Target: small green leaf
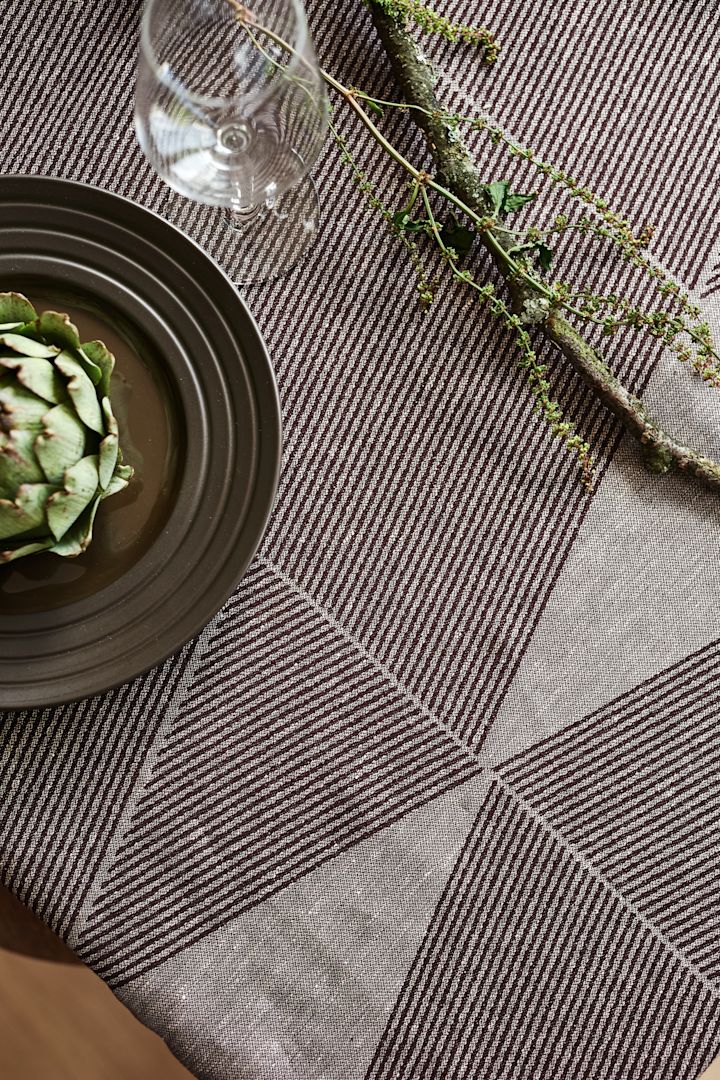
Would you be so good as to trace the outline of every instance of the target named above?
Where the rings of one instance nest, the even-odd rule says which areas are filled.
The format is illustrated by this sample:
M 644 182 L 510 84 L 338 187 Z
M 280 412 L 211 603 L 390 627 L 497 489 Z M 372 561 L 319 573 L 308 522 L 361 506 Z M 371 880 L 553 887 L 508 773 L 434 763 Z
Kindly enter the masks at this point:
M 370 111 L 377 115 L 381 117 L 384 115 L 384 111 L 382 107 L 373 100 L 364 96 L 362 99 L 363 103 L 367 106 Z
M 407 210 L 402 210 L 397 212 L 393 216 L 393 222 L 398 228 L 407 233 L 428 232 L 431 227 L 430 219 L 416 219 L 409 217 Z
M 507 249 L 507 255 L 519 255 L 527 252 L 536 251 L 537 243 L 533 241 L 528 243 L 520 244 L 515 245 Z
M 493 214 L 501 214 L 503 209 L 508 192 L 508 181 L 496 181 L 484 186 L 484 190 L 488 194 L 491 204 Z
M 508 181 L 496 181 L 483 187 L 490 199 L 493 214 L 502 218 L 509 213 L 515 212 L 528 202 L 536 198 L 536 193 L 510 193 Z
M 553 255 L 553 251 L 547 245 L 540 243 L 536 248 L 540 265 L 544 271 L 549 271 L 551 267 Z
M 518 210 L 523 206 L 532 201 L 537 197 L 537 193 L 509 193 L 504 200 L 503 209 L 504 213 L 512 213 Z

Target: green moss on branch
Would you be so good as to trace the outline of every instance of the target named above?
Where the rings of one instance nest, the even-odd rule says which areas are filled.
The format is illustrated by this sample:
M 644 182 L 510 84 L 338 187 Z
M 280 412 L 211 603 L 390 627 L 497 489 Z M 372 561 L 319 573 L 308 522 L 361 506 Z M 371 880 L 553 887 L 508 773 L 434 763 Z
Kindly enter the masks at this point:
M 435 76 L 430 64 L 420 52 L 404 21 L 392 14 L 384 2 L 369 0 L 371 16 L 398 83 L 408 103 L 420 107 L 409 112 L 424 133 L 436 167 L 438 180 L 479 216 L 491 213 L 486 183 L 472 155 L 460 138 L 437 97 Z M 720 489 L 720 465 L 674 438 L 655 421 L 643 404 L 612 372 L 600 354 L 560 312 L 553 310 L 537 329 L 554 345 L 607 409 L 619 420 L 625 429 L 639 444 L 644 462 L 653 473 L 666 473 L 678 467 L 709 487 Z M 513 279 L 502 251 L 512 246 L 512 238 L 499 229 L 490 237 L 480 232 L 479 237 L 508 286 L 514 311 L 521 312 L 525 303 L 538 295 L 531 285 Z

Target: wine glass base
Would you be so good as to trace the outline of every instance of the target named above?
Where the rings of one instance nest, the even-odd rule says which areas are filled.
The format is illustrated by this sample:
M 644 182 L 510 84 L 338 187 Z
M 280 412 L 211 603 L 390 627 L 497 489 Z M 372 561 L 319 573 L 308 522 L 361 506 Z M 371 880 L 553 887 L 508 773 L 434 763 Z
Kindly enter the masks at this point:
M 301 182 L 270 204 L 239 211 L 228 209 L 222 212 L 224 225 L 233 233 L 232 254 L 224 260 L 235 283 L 239 285 L 259 284 L 280 278 L 301 262 L 313 247 L 320 230 L 320 205 L 316 187 L 312 179 L 306 176 Z

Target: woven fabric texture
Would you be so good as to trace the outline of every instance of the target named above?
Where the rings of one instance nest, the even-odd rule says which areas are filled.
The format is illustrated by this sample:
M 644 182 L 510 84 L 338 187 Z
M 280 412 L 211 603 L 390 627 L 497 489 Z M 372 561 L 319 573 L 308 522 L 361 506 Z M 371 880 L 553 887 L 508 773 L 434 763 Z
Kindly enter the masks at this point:
M 509 337 L 449 285 L 422 316 L 405 252 L 367 210 L 330 144 L 315 169 L 325 219 L 322 240 L 305 264 L 281 281 L 245 291 L 273 358 L 281 394 L 285 439 L 280 496 L 262 548 L 241 586 L 202 635 L 159 669 L 107 695 L 60 708 L 0 715 L 0 879 L 61 935 L 203 1080 L 672 1080 L 693 1080 L 720 1050 L 720 888 L 717 785 L 720 643 L 720 499 L 681 478 L 652 478 L 616 425 L 553 354 L 545 355 L 554 387 L 598 449 L 599 479 L 592 495 L 579 486 L 575 465 L 536 417 Z M 658 227 L 653 254 L 680 278 L 720 329 L 720 248 L 717 231 L 720 15 L 712 2 L 492 0 L 482 16 L 502 41 L 501 59 L 489 73 L 468 50 L 428 41 L 445 101 L 461 111 L 489 114 L 520 141 L 584 179 L 634 221 Z M 141 156 L 131 121 L 140 5 L 132 0 L 14 0 L 0 12 L 1 170 L 80 179 L 127 195 L 179 224 L 233 274 L 237 244 L 218 213 L 170 193 Z M 613 364 L 682 437 L 720 455 L 720 400 L 645 342 L 619 337 L 607 349 Z M 364 4 L 311 0 L 310 22 L 321 60 L 350 84 L 396 94 Z M 653 300 L 611 251 L 567 245 L 568 275 Z M 364 132 L 339 107 L 335 118 L 389 202 L 401 206 L 402 185 Z M 476 133 L 472 145 L 489 178 L 508 177 L 523 191 L 539 186 L 529 167 Z M 400 115 L 389 120 L 406 152 L 427 161 L 421 140 Z M 471 0 L 451 0 L 449 15 L 476 18 Z

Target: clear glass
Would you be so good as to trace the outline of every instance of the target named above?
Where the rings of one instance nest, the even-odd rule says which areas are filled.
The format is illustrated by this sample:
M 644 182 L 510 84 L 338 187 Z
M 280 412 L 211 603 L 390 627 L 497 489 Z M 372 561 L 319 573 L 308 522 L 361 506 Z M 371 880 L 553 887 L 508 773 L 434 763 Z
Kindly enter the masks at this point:
M 179 193 L 200 202 L 226 208 L 226 225 L 237 230 L 240 264 L 236 277 L 241 281 L 266 280 L 278 276 L 300 260 L 314 240 L 320 227 L 317 193 L 307 174 L 317 158 L 327 133 L 327 98 L 315 57 L 301 0 L 254 0 L 250 8 L 235 0 L 147 0 L 143 14 L 136 94 L 136 130 L 143 151 L 162 178 Z

